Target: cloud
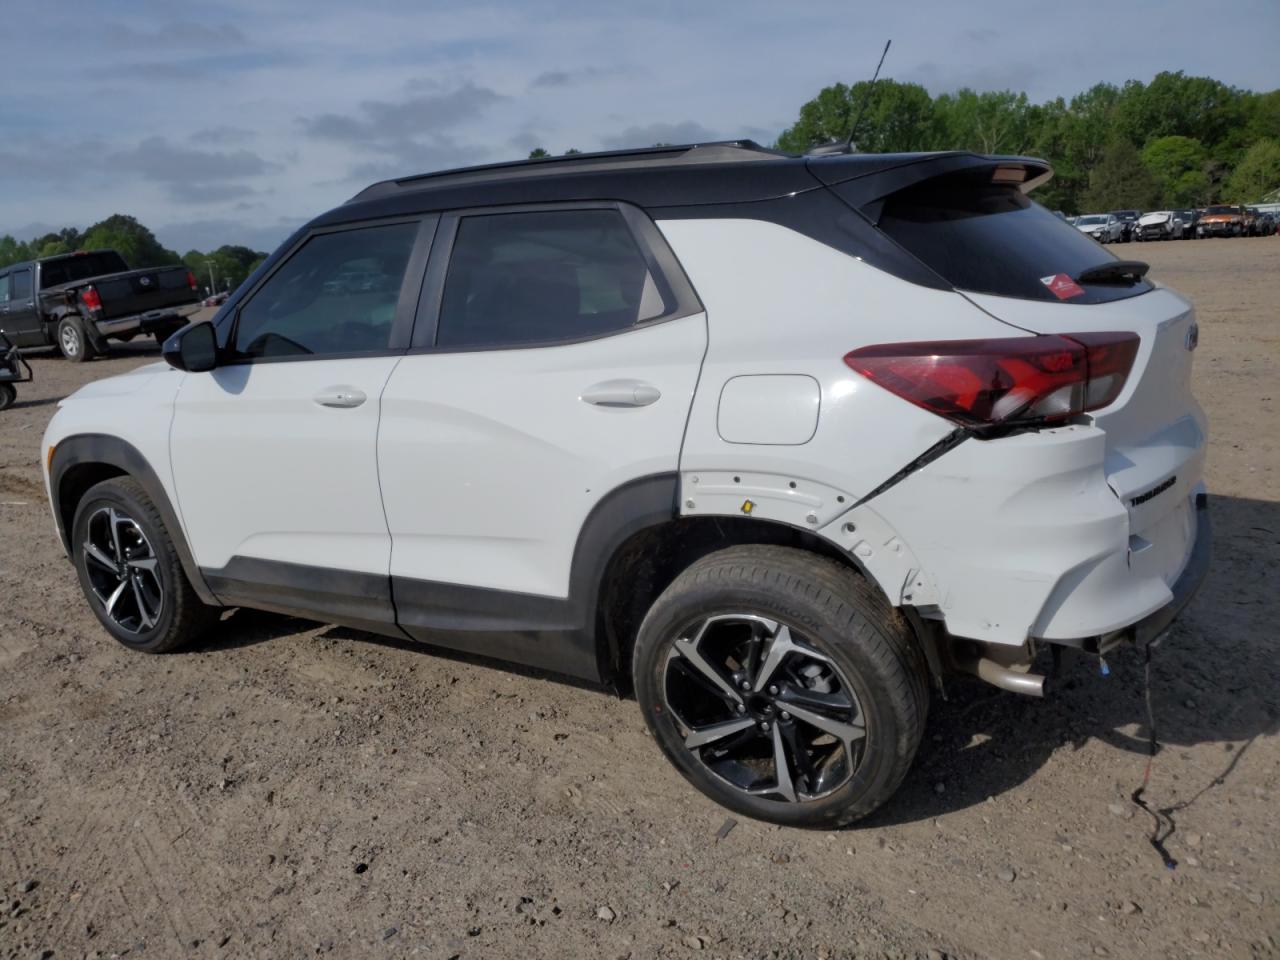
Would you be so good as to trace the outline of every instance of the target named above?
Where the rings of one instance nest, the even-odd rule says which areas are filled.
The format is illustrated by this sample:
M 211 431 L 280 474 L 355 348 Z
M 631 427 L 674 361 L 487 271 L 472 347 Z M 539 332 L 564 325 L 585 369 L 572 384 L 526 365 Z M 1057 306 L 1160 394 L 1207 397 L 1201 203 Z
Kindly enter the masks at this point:
M 156 237 L 169 248 L 182 252 L 193 249 L 212 250 L 226 243 L 242 244 L 256 250 L 271 252 L 306 221 L 299 217 L 280 217 L 272 223 L 258 226 L 249 226 L 239 220 L 220 218 L 198 219 L 174 222 L 155 228 Z
M 568 86 L 573 82 L 573 76 L 567 71 L 559 70 L 555 71 L 547 71 L 536 76 L 528 85 L 532 88 L 551 88 Z
M 230 151 L 205 151 L 173 145 L 163 137 L 148 137 L 133 148 L 117 152 L 107 160 L 115 169 L 135 172 L 148 179 L 173 183 L 201 183 L 236 179 L 266 173 L 273 167 L 256 153 L 245 149 Z
M 435 130 L 453 127 L 474 117 L 505 98 L 492 89 L 469 82 L 447 93 L 415 96 L 399 101 L 366 100 L 362 103 L 356 116 L 328 113 L 301 119 L 304 134 L 315 138 L 352 142 L 376 142 L 399 138 L 413 138 Z
M 170 195 L 175 202 L 187 204 L 202 204 L 221 203 L 256 195 L 257 191 L 243 184 L 227 183 L 172 183 L 170 187 Z
M 614 135 L 602 137 L 600 142 L 606 147 L 612 149 L 622 149 L 648 147 L 658 143 L 683 144 L 720 140 L 725 138 L 716 132 L 691 120 L 677 123 L 656 122 L 645 125 L 633 125 Z
M 103 23 L 99 30 L 101 43 L 106 46 L 115 48 L 160 49 L 184 48 L 195 49 L 216 49 L 231 45 L 242 45 L 248 43 L 248 38 L 240 28 L 230 23 L 213 25 L 187 21 L 173 21 L 148 30 L 117 21 Z
M 188 139 L 193 142 L 225 144 L 238 144 L 247 142 L 257 137 L 254 131 L 240 127 L 228 125 L 221 125 L 198 130 L 189 135 Z

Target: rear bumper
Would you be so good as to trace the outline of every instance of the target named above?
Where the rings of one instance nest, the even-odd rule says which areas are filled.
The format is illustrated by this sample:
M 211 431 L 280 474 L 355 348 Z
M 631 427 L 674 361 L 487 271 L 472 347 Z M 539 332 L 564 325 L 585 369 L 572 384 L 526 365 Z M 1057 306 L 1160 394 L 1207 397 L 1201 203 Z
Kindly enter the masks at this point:
M 126 317 L 95 322 L 95 326 L 99 334 L 104 337 L 114 337 L 137 333 L 171 332 L 186 324 L 187 318 L 201 308 L 199 302 L 170 308 L 166 308 Z
M 1195 496 L 1196 540 L 1187 564 L 1171 588 L 1173 596 L 1169 603 L 1140 620 L 1130 628 L 1104 639 L 1103 646 L 1129 639 L 1141 644 L 1152 641 L 1166 631 L 1199 590 L 1209 570 L 1212 552 L 1212 534 L 1207 494 L 1200 493 Z

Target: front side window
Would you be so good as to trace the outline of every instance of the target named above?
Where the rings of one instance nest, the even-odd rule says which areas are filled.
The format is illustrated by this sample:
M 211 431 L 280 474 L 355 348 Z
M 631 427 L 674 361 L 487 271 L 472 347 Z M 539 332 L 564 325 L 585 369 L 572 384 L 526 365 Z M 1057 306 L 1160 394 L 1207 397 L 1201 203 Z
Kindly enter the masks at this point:
M 436 342 L 439 347 L 476 347 L 513 346 L 577 340 L 619 331 L 666 313 L 673 305 L 666 303 L 622 215 L 617 210 L 591 209 L 463 216 L 459 223 L 443 292 Z
M 12 272 L 10 276 L 10 298 L 19 301 L 30 299 L 32 290 L 31 285 L 31 274 L 29 268 Z
M 234 338 L 235 354 L 245 358 L 347 354 L 387 350 L 401 287 L 418 228 L 416 222 L 360 228 L 312 236 L 258 289 L 240 311 Z

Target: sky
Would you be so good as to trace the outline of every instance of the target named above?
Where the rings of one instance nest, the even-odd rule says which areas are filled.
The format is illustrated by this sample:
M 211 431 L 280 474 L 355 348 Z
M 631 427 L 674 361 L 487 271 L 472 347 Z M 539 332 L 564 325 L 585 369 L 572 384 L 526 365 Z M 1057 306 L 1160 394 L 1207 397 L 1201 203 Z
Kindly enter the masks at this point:
M 0 232 L 25 238 L 67 225 L 83 227 L 116 212 L 133 214 L 178 252 L 235 242 L 270 251 L 296 227 L 377 180 L 463 165 L 522 158 L 537 145 L 556 152 L 749 137 L 768 144 L 796 118 L 800 106 L 828 84 L 869 78 L 886 38 L 894 39 L 882 76 L 921 83 L 935 95 L 959 88 L 1025 90 L 1034 102 L 1071 95 L 1099 81 L 1148 80 L 1160 70 L 1181 70 L 1257 91 L 1280 86 L 1280 2 L 1273 0 L 1082 0 L 1012 5 L 1008 0 L 827 2 L 542 0 L 449 2 L 210 0 L 197 4 L 158 0 L 5 0 L 8 29 L 0 73 Z

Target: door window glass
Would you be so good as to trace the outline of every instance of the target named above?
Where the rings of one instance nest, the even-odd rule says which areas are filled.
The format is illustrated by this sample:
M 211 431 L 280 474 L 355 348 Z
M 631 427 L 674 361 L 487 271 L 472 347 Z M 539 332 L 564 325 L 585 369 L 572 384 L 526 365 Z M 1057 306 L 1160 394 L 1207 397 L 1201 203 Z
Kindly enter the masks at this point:
M 19 301 L 31 299 L 31 276 L 29 268 L 11 273 L 10 278 L 10 289 L 11 299 Z
M 406 269 L 418 228 L 415 222 L 349 230 L 313 236 L 278 269 L 241 309 L 235 335 L 235 351 L 242 357 L 306 356 L 373 352 L 386 350 Z
M 7 274 L 0 277 L 0 302 L 7 302 L 9 299 L 9 277 Z
M 437 334 L 437 346 L 447 347 L 520 345 L 580 339 L 622 330 L 665 313 L 669 310 L 622 215 L 615 210 L 567 210 L 466 216 L 460 220 L 445 283 Z

